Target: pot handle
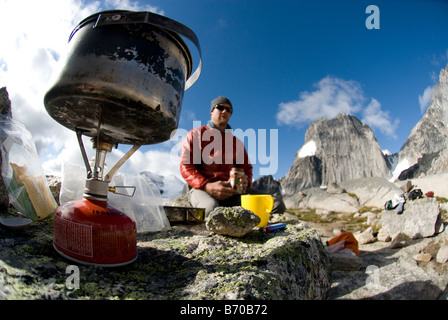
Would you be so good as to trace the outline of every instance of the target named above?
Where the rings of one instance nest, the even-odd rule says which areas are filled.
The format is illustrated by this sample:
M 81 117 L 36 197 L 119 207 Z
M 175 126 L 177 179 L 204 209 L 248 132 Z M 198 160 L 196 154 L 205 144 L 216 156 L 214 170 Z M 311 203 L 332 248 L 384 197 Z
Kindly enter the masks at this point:
M 186 80 L 185 91 L 189 88 L 196 82 L 200 75 L 202 70 L 202 56 L 199 41 L 195 33 L 188 27 L 178 22 L 163 16 L 149 12 L 125 12 L 100 13 L 96 22 L 93 28 L 104 25 L 119 24 L 146 23 L 169 30 L 182 35 L 192 42 L 196 47 L 199 53 L 200 61 L 198 66 L 194 73 Z

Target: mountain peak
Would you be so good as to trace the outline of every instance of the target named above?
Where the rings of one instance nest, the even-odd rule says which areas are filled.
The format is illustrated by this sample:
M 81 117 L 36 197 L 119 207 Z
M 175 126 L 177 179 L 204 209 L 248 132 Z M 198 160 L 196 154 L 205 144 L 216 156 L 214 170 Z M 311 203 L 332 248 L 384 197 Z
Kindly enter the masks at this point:
M 399 153 L 399 162 L 407 161 L 411 167 L 425 154 L 436 153 L 445 148 L 448 142 L 448 65 L 440 71 L 439 81 L 434 87 L 430 105 L 422 118 L 414 127 L 404 144 Z
M 347 114 L 340 114 L 332 119 L 320 119 L 313 122 L 308 128 L 305 135 L 305 143 L 298 152 L 292 167 L 282 181 L 282 187 L 288 195 L 303 189 L 313 187 L 350 180 L 362 177 L 385 176 L 389 174 L 387 162 L 377 141 L 370 127 L 362 123 L 357 117 Z

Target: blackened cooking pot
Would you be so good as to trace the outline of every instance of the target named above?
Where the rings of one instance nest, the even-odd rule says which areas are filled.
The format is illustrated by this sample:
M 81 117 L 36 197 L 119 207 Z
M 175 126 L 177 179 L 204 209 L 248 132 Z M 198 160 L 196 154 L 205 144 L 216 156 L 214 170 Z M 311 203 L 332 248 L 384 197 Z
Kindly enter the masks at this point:
M 183 25 L 165 17 L 148 12 L 136 12 L 116 10 L 96 13 L 80 22 L 69 37 L 69 52 L 54 83 L 45 96 L 44 103 L 47 111 L 56 121 L 72 130 L 81 131 L 84 135 L 98 138 L 111 143 L 136 144 L 153 144 L 168 140 L 172 131 L 177 128 L 180 114 L 184 91 L 196 81 L 201 71 L 203 61 L 200 61 L 195 73 L 191 76 L 193 65 L 191 53 L 180 35 L 184 36 L 195 44 L 201 55 L 198 39 L 192 31 Z

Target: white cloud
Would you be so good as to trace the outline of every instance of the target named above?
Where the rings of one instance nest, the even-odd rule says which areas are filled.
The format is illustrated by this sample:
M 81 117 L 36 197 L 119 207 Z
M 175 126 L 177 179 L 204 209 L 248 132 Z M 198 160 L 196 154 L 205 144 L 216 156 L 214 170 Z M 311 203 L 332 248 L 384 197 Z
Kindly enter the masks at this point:
M 398 127 L 399 119 L 392 121 L 389 113 L 385 111 L 381 110 L 381 104 L 375 99 L 371 98 L 369 105 L 364 104 L 368 100 L 365 96 L 360 84 L 356 81 L 348 80 L 327 76 L 315 84 L 316 90 L 311 92 L 307 91 L 300 93 L 300 99 L 298 100 L 279 104 L 279 109 L 276 116 L 278 125 L 304 126 L 318 119 L 323 118 L 331 119 L 341 113 L 356 115 L 358 113 L 362 113 L 363 117 L 362 122 L 374 128 L 379 129 L 382 133 L 395 138 L 395 131 Z
M 361 108 L 361 104 L 364 99 L 361 87 L 356 81 L 348 81 L 341 79 L 327 76 L 315 84 L 316 90 L 312 92 L 301 92 L 299 100 L 280 104 L 278 113 L 276 114 L 278 124 L 295 125 L 303 125 L 321 118 L 332 118 L 341 113 L 346 113 L 350 114 L 356 112 Z
M 65 55 L 69 35 L 79 22 L 90 15 L 103 10 L 119 9 L 137 11 L 150 11 L 162 14 L 164 13 L 156 7 L 136 1 L 124 0 L 86 1 L 78 0 L 41 0 L 37 1 L 23 0 L 0 0 L 0 37 L 2 44 L 0 51 L 0 87 L 6 86 L 12 103 L 12 110 L 13 118 L 22 123 L 32 134 L 44 168 L 47 173 L 59 174 L 63 162 L 83 164 L 75 133 L 67 129 L 55 121 L 47 114 L 43 102 L 43 98 L 51 83 L 51 78 L 56 72 L 60 59 Z M 122 152 L 118 150 L 114 150 L 106 161 L 113 164 L 119 159 Z M 85 146 L 90 159 L 93 155 L 90 140 L 86 139 Z M 163 154 L 152 154 L 151 161 L 157 161 L 159 156 L 165 159 Z M 138 163 L 142 170 L 149 170 L 146 162 Z
M 373 129 L 377 129 L 384 134 L 393 138 L 396 138 L 395 131 L 398 127 L 399 123 L 399 119 L 395 119 L 393 122 L 390 118 L 390 115 L 388 111 L 384 111 L 381 109 L 381 105 L 377 100 L 372 98 L 371 102 L 369 104 L 363 111 L 363 117 L 361 120 L 363 123 L 369 125 Z
M 159 9 L 158 7 L 150 5 L 151 4 L 142 4 L 141 5 L 139 1 L 127 0 L 105 0 L 104 2 L 104 6 L 110 9 L 122 9 L 134 11 L 149 11 L 163 15 L 164 11 Z
M 2 48 L 0 52 L 3 67 L 0 71 L 0 86 L 6 86 L 11 100 L 13 117 L 25 125 L 32 134 L 39 153 L 44 153 L 51 144 L 54 149 L 63 149 L 69 138 L 69 131 L 64 128 L 49 117 L 45 110 L 43 103 L 43 97 L 49 86 L 49 82 L 59 59 L 65 53 L 69 34 L 79 21 L 99 9 L 99 2 L 94 2 L 85 5 L 79 0 L 52 0 L 32 1 L 16 0 L 12 1 L 0 0 L 0 37 L 2 41 Z
M 424 90 L 423 95 L 419 95 L 418 99 L 419 101 L 421 113 L 424 114 L 427 108 L 429 107 L 433 92 L 434 87 L 429 86 Z
M 180 158 L 174 159 L 169 151 L 159 150 L 151 150 L 144 152 L 138 151 L 128 160 L 129 164 L 128 163 L 129 168 L 139 168 L 139 171 L 134 173 L 140 172 L 143 167 L 147 171 L 166 176 L 170 175 L 174 175 L 182 179 L 183 179 L 180 174 Z

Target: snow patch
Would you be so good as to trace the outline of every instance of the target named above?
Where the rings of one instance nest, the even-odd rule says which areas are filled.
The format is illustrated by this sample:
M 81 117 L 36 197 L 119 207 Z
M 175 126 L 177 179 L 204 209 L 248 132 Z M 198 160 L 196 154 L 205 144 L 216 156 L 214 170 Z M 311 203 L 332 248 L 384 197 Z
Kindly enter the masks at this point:
M 308 156 L 314 156 L 316 153 L 316 146 L 315 142 L 311 140 L 312 141 L 310 141 L 304 145 L 303 145 L 299 151 L 298 156 L 300 158 L 304 158 Z
M 392 178 L 388 180 L 391 182 L 394 182 L 399 176 L 402 171 L 408 169 L 410 166 L 409 161 L 406 159 L 404 159 L 396 165 L 394 170 L 393 171 Z

